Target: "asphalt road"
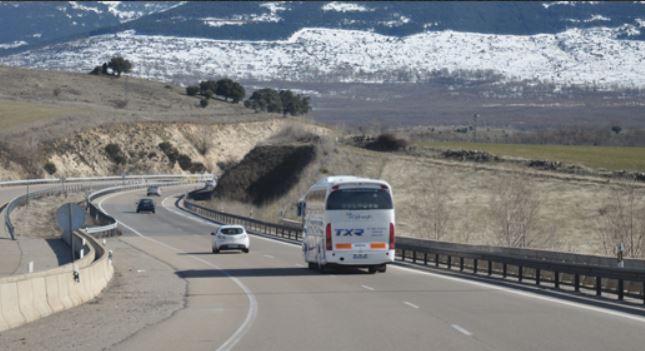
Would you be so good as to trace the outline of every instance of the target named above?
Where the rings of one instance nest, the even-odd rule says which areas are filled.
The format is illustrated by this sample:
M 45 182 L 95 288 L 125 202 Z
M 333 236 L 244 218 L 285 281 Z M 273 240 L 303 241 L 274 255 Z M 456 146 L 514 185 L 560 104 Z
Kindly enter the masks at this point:
M 112 194 L 101 201 L 103 208 L 117 218 L 126 230 L 124 240 L 173 267 L 188 284 L 186 307 L 163 322 L 145 329 L 119 344 L 117 349 L 207 350 L 220 349 L 253 350 L 402 350 L 425 349 L 461 350 L 640 350 L 645 344 L 645 319 L 474 282 L 392 266 L 383 274 L 370 275 L 360 270 L 341 271 L 324 275 L 305 269 L 299 246 L 253 236 L 251 240 L 251 253 L 210 254 L 210 233 L 216 226 L 186 214 L 174 207 L 174 197 L 159 198 L 157 214 L 135 214 L 135 204 L 140 192 Z

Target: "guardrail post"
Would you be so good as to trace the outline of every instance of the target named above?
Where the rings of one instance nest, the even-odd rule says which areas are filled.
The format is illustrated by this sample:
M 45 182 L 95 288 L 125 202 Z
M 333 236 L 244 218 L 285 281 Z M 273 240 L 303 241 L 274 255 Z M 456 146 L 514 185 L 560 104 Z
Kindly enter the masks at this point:
M 507 265 L 508 264 L 504 263 L 502 265 L 502 274 L 503 278 L 506 278 L 507 276 Z
M 452 258 L 449 254 L 447 257 L 447 267 L 450 271 L 452 265 L 451 258 Z
M 522 282 L 523 278 L 523 267 L 520 265 L 518 265 L 518 281 L 521 282 Z
M 405 249 L 401 249 L 401 260 L 402 262 L 405 261 Z
M 619 279 L 618 282 L 617 292 L 618 296 L 618 300 L 622 301 L 624 298 L 624 281 L 621 279 Z
M 601 277 L 597 276 L 596 279 L 596 296 L 601 296 L 602 294 L 602 281 Z
M 574 290 L 575 292 L 579 292 L 580 290 L 580 278 L 579 274 L 575 274 L 574 277 Z
M 490 260 L 488 260 L 488 276 L 491 276 L 492 274 L 492 261 Z
M 643 299 L 643 303 L 645 306 L 645 281 L 643 281 L 642 284 L 641 288 L 641 292 Z
M 477 274 L 478 268 L 478 259 L 473 259 L 473 273 L 476 274 Z
M 559 288 L 559 272 L 555 271 L 557 272 L 554 272 L 554 284 L 555 288 Z
M 428 256 L 427 252 L 424 252 L 424 265 L 426 265 L 427 267 L 428 261 Z
M 463 272 L 464 266 L 464 259 L 463 257 L 459 257 L 459 268 L 460 272 Z
M 437 252 L 437 254 L 435 254 L 435 267 L 439 267 L 439 260 L 440 256 Z
M 416 250 L 413 250 L 413 254 L 412 261 L 414 263 L 416 263 L 417 257 Z
M 540 269 L 535 269 L 535 279 L 536 285 L 540 286 Z

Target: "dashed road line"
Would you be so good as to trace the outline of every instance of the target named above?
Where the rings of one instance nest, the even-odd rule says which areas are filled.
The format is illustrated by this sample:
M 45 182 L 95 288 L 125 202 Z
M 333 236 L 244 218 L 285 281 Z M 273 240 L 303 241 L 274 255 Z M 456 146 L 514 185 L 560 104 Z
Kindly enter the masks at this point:
M 407 301 L 403 301 L 404 304 L 415 309 L 419 309 L 420 308 L 419 306 Z
M 275 257 L 271 255 L 265 254 L 266 255 L 262 255 L 265 257 L 271 259 L 275 259 Z
M 245 319 L 235 332 L 221 345 L 217 349 L 217 351 L 229 351 L 239 342 L 250 329 L 252 324 L 256 317 L 258 308 L 256 299 L 252 291 L 237 278 L 232 276 L 225 270 L 210 262 L 193 255 L 187 255 L 191 258 L 206 265 L 219 270 L 241 288 L 247 297 L 249 304 L 249 308 Z M 117 220 L 118 225 L 120 225 L 131 231 L 140 237 L 179 253 L 187 254 L 187 252 L 142 234 L 133 228 L 120 221 Z M 117 195 L 130 192 L 131 191 L 119 192 L 103 197 L 98 203 L 98 207 L 102 212 L 107 213 L 102 206 L 104 201 Z
M 368 290 L 372 291 L 376 290 L 374 288 L 366 285 L 361 285 L 361 287 Z
M 467 336 L 472 336 L 472 333 L 464 328 L 456 324 L 452 324 L 451 327 L 454 329 Z

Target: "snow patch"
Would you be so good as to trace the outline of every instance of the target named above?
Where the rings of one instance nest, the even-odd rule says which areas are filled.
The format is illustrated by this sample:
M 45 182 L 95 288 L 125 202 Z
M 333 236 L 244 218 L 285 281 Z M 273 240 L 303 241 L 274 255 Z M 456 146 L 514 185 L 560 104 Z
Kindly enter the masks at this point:
M 23 41 L 15 41 L 11 43 L 4 43 L 0 44 L 0 49 L 10 49 L 20 47 L 28 44 L 27 42 Z
M 103 13 L 101 10 L 96 8 L 79 4 L 77 1 L 68 1 L 68 2 L 71 7 L 72 8 L 76 10 L 88 12 L 95 12 L 93 13 L 99 14 Z
M 373 10 L 366 7 L 362 5 L 356 3 L 342 2 L 338 2 L 334 1 L 326 4 L 320 8 L 325 12 L 331 11 L 344 13 L 347 12 L 369 12 Z
M 137 35 L 133 32 L 122 32 L 117 35 L 102 35 L 54 45 L 0 58 L 0 62 L 11 65 L 82 72 L 91 70 L 94 63 L 106 61 L 113 53 L 119 53 L 134 62 L 134 75 L 150 79 L 169 80 L 179 77 L 227 76 L 238 79 L 379 83 L 377 82 L 422 82 L 434 78 L 438 70 L 452 73 L 480 71 L 502 76 L 506 80 L 524 80 L 534 82 L 548 82 L 560 85 L 594 85 L 598 87 L 632 87 L 645 88 L 645 41 L 620 39 L 630 27 L 625 26 L 617 29 L 601 27 L 568 30 L 557 34 L 539 34 L 530 36 L 485 34 L 449 31 L 430 31 L 401 38 L 363 31 L 316 28 L 306 28 L 295 33 L 287 40 L 265 41 L 219 40 L 162 36 Z

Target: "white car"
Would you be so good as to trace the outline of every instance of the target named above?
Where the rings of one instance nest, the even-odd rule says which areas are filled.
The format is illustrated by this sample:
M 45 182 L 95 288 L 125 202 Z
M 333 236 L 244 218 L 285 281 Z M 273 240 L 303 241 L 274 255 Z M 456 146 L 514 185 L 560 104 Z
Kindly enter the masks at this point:
M 152 185 L 154 186 L 149 186 L 147 190 L 147 196 L 153 196 L 153 195 L 157 196 L 161 196 L 161 190 L 159 186 Z
M 212 252 L 217 254 L 221 250 L 241 250 L 246 253 L 248 253 L 250 248 L 250 242 L 249 237 L 244 227 L 239 225 L 222 225 L 217 231 L 210 234 L 213 236 L 212 243 Z

